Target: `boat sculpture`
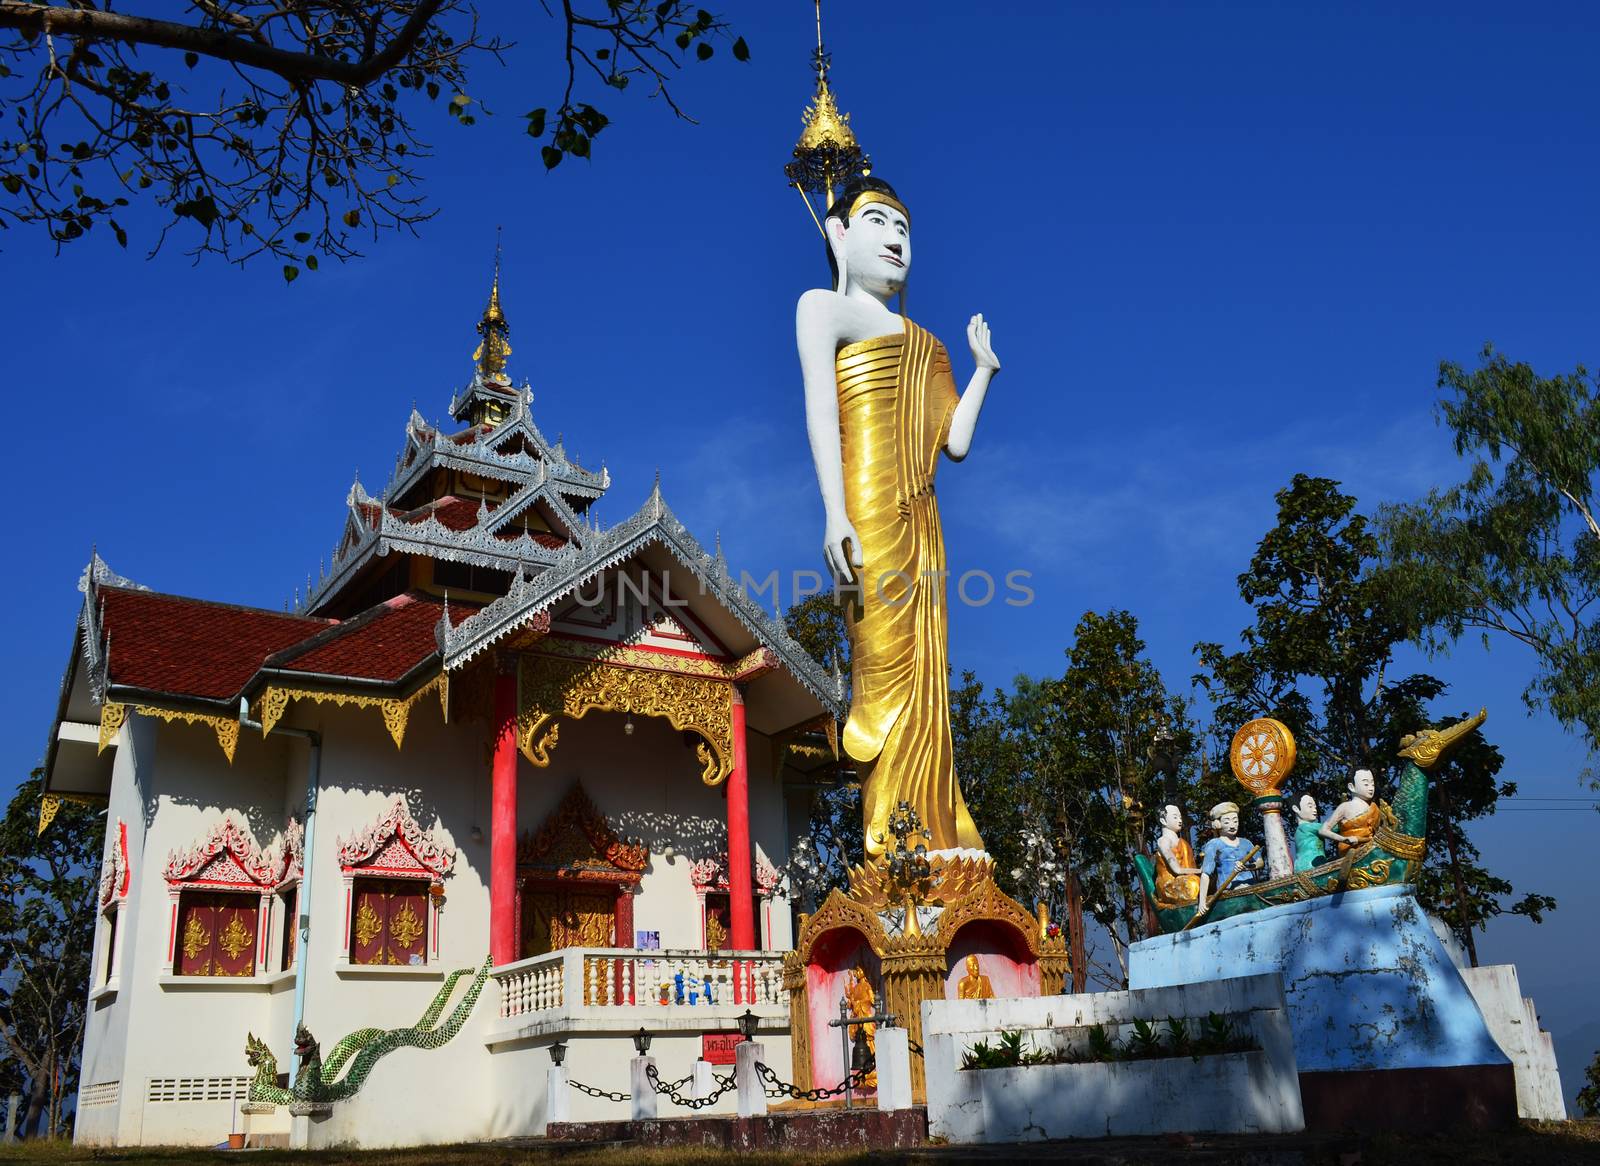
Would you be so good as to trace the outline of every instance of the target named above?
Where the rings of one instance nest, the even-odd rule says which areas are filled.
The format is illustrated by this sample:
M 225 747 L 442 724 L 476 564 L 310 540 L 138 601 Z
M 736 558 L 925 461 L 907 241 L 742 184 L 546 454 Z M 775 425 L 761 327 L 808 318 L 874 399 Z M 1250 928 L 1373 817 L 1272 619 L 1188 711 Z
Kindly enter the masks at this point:
M 1428 773 L 1452 747 L 1486 720 L 1486 709 L 1474 716 L 1442 729 L 1428 729 L 1402 738 L 1399 756 L 1404 762 L 1393 805 L 1379 801 L 1380 821 L 1371 839 L 1311 869 L 1223 891 L 1213 899 L 1199 921 L 1211 923 L 1267 908 L 1352 890 L 1414 882 L 1425 855 L 1428 794 Z M 1156 918 L 1163 934 L 1181 931 L 1196 922 L 1196 904 L 1192 903 L 1156 908 Z M 1150 901 L 1155 902 L 1155 873 L 1152 860 L 1142 853 L 1133 859 Z

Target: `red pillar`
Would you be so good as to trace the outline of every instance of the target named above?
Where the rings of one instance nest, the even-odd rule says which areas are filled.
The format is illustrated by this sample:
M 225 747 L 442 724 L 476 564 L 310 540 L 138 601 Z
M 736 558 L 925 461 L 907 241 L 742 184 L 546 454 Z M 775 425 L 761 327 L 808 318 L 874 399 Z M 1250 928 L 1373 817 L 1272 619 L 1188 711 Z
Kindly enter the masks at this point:
M 728 853 L 728 871 L 731 917 L 730 942 L 733 950 L 752 950 L 755 946 L 752 892 L 753 879 L 749 825 L 749 804 L 745 706 L 741 689 L 736 685 L 733 689 L 732 714 L 733 767 L 727 785 Z
M 496 675 L 494 705 L 495 738 L 492 766 L 491 850 L 490 863 L 491 930 L 490 937 L 492 963 L 498 966 L 516 961 L 516 835 L 517 805 L 516 676 L 514 671 L 504 671 Z

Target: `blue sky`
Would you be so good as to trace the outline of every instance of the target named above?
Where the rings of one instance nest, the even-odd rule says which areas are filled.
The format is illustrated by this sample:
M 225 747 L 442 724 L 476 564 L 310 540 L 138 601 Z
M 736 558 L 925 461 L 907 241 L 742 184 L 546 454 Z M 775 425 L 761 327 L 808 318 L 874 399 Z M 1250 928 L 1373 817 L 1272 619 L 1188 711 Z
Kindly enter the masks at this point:
M 942 470 L 940 490 L 953 569 L 1032 570 L 1035 604 L 954 610 L 952 658 L 994 683 L 1055 669 L 1083 610 L 1132 609 L 1169 683 L 1187 685 L 1195 640 L 1232 638 L 1247 619 L 1233 581 L 1273 518 L 1272 494 L 1297 470 L 1336 477 L 1370 509 L 1450 479 L 1458 467 L 1431 413 L 1438 360 L 1471 361 L 1485 340 L 1549 373 L 1596 360 L 1600 96 L 1591 79 L 1600 14 L 1591 6 L 994 5 L 839 6 L 827 19 L 837 90 L 867 150 L 912 208 L 916 238 L 911 314 L 948 342 L 960 377 L 971 369 L 961 330 L 972 311 L 986 313 L 1002 363 L 968 461 Z M 720 531 L 731 562 L 754 572 L 816 565 L 822 523 L 805 439 L 791 325 L 795 296 L 826 279 L 819 236 L 781 177 L 808 93 L 811 5 L 790 0 L 728 8 L 754 59 L 689 68 L 676 92 L 698 126 L 633 96 L 602 105 L 613 118 L 590 163 L 570 161 L 546 176 L 516 115 L 558 97 L 556 30 L 529 4 L 512 25 L 507 67 L 482 67 L 470 92 L 496 114 L 465 130 L 434 109 L 418 115 L 438 154 L 425 168 L 438 216 L 413 237 L 369 241 L 366 258 L 284 284 L 276 266 L 191 265 L 178 246 L 144 262 L 157 221 L 127 213 L 128 252 L 103 232 L 62 252 L 13 230 L 0 243 L 11 325 L 2 363 L 19 427 L 7 606 L 14 614 L 0 723 L 10 773 L 38 763 L 78 603 L 74 582 L 93 542 L 119 572 L 159 589 L 277 608 L 334 543 L 353 473 L 375 489 L 388 474 L 412 402 L 432 418 L 467 377 L 499 224 L 516 376 L 531 379 L 538 423 L 616 481 L 600 517 L 617 522 L 639 505 L 659 467 L 668 501 L 706 543 Z M 1588 865 L 1598 818 L 1531 801 L 1472 830 L 1491 867 L 1562 902 L 1548 923 L 1496 922 L 1479 946 L 1485 962 L 1515 960 L 1551 1031 L 1600 1033 L 1588 992 L 1600 895 Z M 1532 661 L 1499 641 L 1430 664 L 1452 687 L 1445 710 L 1488 704 L 1491 734 L 1525 797 L 1575 796 L 1584 752 L 1545 716 L 1527 717 L 1518 698 Z

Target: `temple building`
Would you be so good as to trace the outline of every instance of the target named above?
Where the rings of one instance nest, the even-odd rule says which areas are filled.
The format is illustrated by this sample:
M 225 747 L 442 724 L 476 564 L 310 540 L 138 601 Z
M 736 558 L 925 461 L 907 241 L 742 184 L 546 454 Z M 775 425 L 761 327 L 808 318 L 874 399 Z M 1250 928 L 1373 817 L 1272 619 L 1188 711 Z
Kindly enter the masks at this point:
M 605 527 L 593 516 L 611 478 L 575 462 L 534 423 L 529 386 L 513 387 L 497 269 L 468 386 L 450 401 L 451 424 L 431 424 L 413 410 L 392 475 L 378 493 L 353 484 L 330 562 L 289 611 L 263 610 L 157 591 L 118 576 L 96 555 L 80 579 L 83 604 L 48 747 L 43 827 L 62 797 L 104 803 L 106 831 L 75 1136 L 96 1144 L 214 1144 L 247 1127 L 255 1144 L 323 1144 L 401 1145 L 536 1134 L 545 1126 L 545 1073 L 561 1051 L 573 1079 L 624 1092 L 633 1033 L 647 1029 L 665 1071 L 705 1058 L 729 1065 L 737 1018 L 750 1014 L 775 1063 L 789 1063 L 789 1002 L 780 967 L 797 925 L 780 873 L 805 828 L 817 769 L 832 767 L 842 687 L 675 517 L 657 485 L 634 515 Z M 298 1069 L 317 1070 L 344 1090 L 337 1105 L 250 1104 L 250 1081 L 289 1088 Z M 615 1103 L 573 1092 L 571 1117 L 618 1117 Z

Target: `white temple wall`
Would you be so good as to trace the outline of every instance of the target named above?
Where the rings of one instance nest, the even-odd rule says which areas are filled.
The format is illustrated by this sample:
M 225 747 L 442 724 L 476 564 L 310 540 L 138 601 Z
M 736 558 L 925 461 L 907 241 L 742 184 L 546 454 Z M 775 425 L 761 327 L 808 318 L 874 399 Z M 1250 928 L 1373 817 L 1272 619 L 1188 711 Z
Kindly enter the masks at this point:
M 162 872 L 170 852 L 195 846 L 231 812 L 265 849 L 275 845 L 289 816 L 304 817 L 308 745 L 298 738 L 244 731 L 231 767 L 208 728 L 131 716 L 120 737 L 108 818 L 111 846 L 118 816 L 127 821 L 132 875 L 123 921 L 120 987 L 94 1003 L 85 1038 L 84 1086 L 117 1085 L 89 1092 L 100 1104 L 80 1105 L 79 1141 L 127 1144 L 215 1144 L 231 1131 L 250 1071 L 243 1054 L 247 1032 L 266 1041 L 287 1073 L 292 1058 L 293 974 L 239 981 L 163 975 L 171 943 L 172 904 Z M 415 1023 L 453 969 L 479 965 L 489 951 L 490 786 L 487 727 L 476 720 L 444 725 L 431 695 L 413 708 L 402 751 L 396 749 L 376 710 L 297 702 L 283 722 L 323 733 L 318 821 L 306 865 L 314 870 L 305 1019 L 326 1055 L 338 1039 L 361 1027 L 397 1028 Z M 658 931 L 663 948 L 701 947 L 701 906 L 688 877 L 694 859 L 726 855 L 726 791 L 704 785 L 692 747 L 663 720 L 635 717 L 632 735 L 619 715 L 593 713 L 566 723 L 547 770 L 519 761 L 519 832 L 537 830 L 577 779 L 619 835 L 645 838 L 653 854 L 634 902 L 634 929 Z M 391 1145 L 454 1141 L 534 1132 L 543 1121 L 545 1050 L 533 1047 L 491 1053 L 484 1042 L 498 1013 L 498 986 L 490 981 L 462 1033 L 436 1050 L 400 1049 L 381 1059 L 361 1091 L 318 1126 L 317 1141 Z M 419 826 L 457 851 L 439 919 L 437 959 L 430 922 L 428 965 L 421 969 L 357 968 L 344 957 L 349 928 L 338 845 L 386 813 L 402 794 Z M 763 737 L 751 734 L 749 754 L 753 853 L 780 867 L 787 857 L 787 812 Z M 573 1075 L 625 1091 L 629 1038 L 597 1035 L 572 1040 Z M 656 1048 L 666 1080 L 683 1075 L 699 1050 L 699 1037 L 662 1035 Z M 758 934 L 773 949 L 792 945 L 788 905 L 757 900 Z M 573 1116 L 613 1117 L 618 1107 L 573 1096 Z M 272 921 L 274 951 L 286 921 L 279 910 Z
M 148 822 L 139 859 L 132 864 L 128 936 L 117 1002 L 128 1007 L 117 1142 L 155 1144 L 210 1144 L 224 1139 L 234 1119 L 235 1096 L 242 1102 L 241 1079 L 249 1074 L 243 1055 L 247 1031 L 267 1032 L 272 996 L 290 985 L 177 977 L 162 973 L 171 949 L 172 905 L 163 871 L 170 853 L 197 845 L 229 812 L 249 827 L 262 849 L 275 844 L 285 823 L 291 751 L 285 739 L 263 741 L 245 732 L 231 767 L 207 727 L 153 722 L 133 715 L 123 739 L 133 738 L 136 755 L 147 732 L 153 738 L 152 765 L 138 765 Z M 119 774 L 113 778 L 113 804 L 121 797 Z M 95 1136 L 87 1128 L 79 1139 Z
M 125 1113 L 136 1117 L 142 1101 L 138 1090 L 124 1081 L 130 1005 L 138 959 L 138 926 L 141 914 L 138 887 L 145 870 L 146 803 L 143 793 L 156 753 L 155 723 L 143 717 L 132 717 L 118 734 L 102 842 L 102 861 L 110 857 L 118 844 L 120 822 L 126 827 L 130 889 L 120 907 L 116 928 L 118 952 L 111 950 L 107 911 L 97 911 L 79 1090 L 74 1129 L 74 1139 L 91 1145 L 117 1142 Z

